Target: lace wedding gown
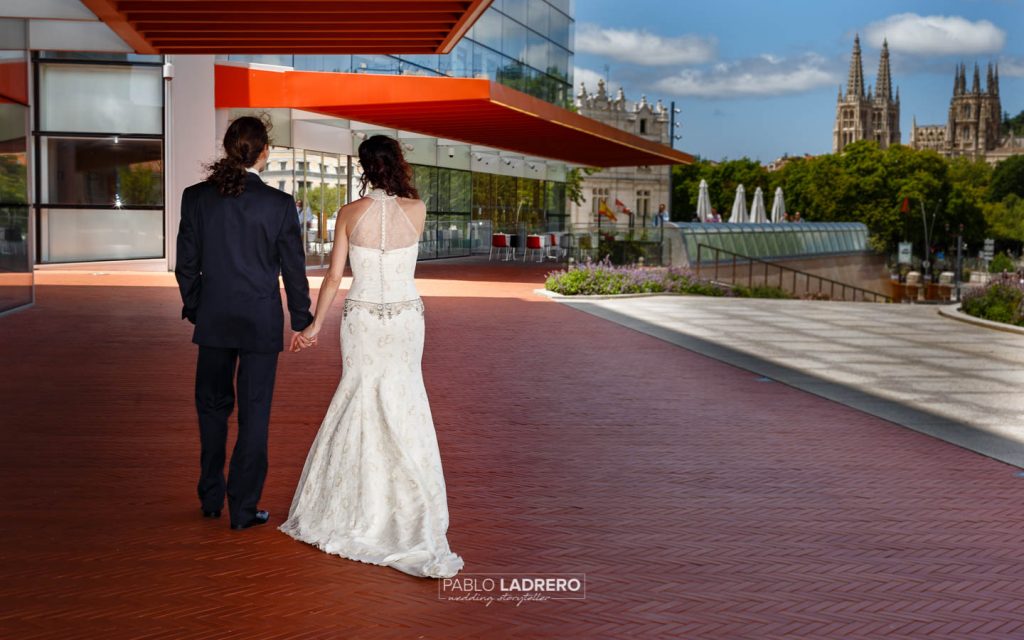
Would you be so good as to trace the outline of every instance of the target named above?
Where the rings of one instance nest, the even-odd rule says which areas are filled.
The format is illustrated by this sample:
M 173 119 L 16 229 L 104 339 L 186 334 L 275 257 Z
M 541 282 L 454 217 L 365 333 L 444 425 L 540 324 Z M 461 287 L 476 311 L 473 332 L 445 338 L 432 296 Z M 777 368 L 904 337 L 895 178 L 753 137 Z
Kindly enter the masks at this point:
M 415 288 L 414 275 L 418 251 L 418 234 L 394 198 L 375 188 L 368 196 L 374 201 L 356 222 L 349 236 L 349 257 L 354 279 L 345 300 L 341 330 L 343 372 L 339 385 L 309 453 L 287 519 L 280 529 L 298 540 L 315 545 L 323 551 L 359 561 L 390 566 L 411 575 L 436 578 L 454 576 L 463 566 L 463 559 L 450 551 L 446 536 L 449 521 L 445 485 L 436 436 L 421 371 L 424 330 L 423 305 Z

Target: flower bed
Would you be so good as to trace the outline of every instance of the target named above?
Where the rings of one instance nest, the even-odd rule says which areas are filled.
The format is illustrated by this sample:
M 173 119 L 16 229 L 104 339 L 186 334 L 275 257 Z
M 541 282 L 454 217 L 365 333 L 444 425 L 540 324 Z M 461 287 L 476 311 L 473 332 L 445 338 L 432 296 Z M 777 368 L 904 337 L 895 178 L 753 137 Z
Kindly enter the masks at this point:
M 667 293 L 718 296 L 792 298 L 786 291 L 772 287 L 757 287 L 749 288 L 737 286 L 731 288 L 697 277 L 686 268 L 657 268 L 630 266 L 616 266 L 607 260 L 599 262 L 580 265 L 567 270 L 561 270 L 550 273 L 545 282 L 545 290 L 564 295 L 613 295 L 647 293 Z
M 967 290 L 962 297 L 961 308 L 964 313 L 987 320 L 1020 326 L 1024 326 L 1024 285 L 1015 274 L 1003 274 L 994 277 L 989 283 L 982 287 L 978 287 Z

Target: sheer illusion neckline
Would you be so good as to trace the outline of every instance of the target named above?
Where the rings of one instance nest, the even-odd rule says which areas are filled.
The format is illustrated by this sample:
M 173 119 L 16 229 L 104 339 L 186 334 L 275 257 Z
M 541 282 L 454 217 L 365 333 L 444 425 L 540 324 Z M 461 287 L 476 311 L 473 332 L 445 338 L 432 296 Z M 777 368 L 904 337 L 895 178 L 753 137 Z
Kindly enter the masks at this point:
M 383 189 L 374 187 L 365 194 L 372 202 L 360 215 L 349 235 L 350 245 L 386 253 L 408 249 L 418 245 L 419 233 L 406 212 L 399 202 L 397 195 L 389 194 Z

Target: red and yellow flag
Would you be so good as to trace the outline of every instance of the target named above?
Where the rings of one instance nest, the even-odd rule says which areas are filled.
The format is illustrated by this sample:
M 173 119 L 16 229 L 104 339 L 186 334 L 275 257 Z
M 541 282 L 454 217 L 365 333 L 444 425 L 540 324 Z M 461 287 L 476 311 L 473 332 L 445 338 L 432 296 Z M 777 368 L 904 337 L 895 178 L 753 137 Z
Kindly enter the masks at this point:
M 607 205 L 606 199 L 600 198 L 598 205 L 598 214 L 603 215 L 610 219 L 613 223 L 617 221 L 617 217 Z

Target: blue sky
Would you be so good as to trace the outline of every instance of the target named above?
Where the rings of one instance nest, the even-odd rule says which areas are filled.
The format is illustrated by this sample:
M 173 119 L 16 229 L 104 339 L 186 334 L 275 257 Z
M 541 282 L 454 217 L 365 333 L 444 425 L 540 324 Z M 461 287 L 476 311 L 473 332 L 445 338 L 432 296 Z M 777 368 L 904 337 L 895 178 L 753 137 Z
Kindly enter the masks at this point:
M 1002 108 L 1014 115 L 1024 109 L 1024 0 L 775 0 L 770 2 L 729 0 L 576 0 L 575 90 L 582 79 L 592 92 L 597 77 L 608 76 L 610 87 L 623 86 L 628 99 L 673 100 L 682 111 L 677 148 L 710 159 L 749 157 L 766 162 L 779 156 L 830 153 L 838 84 L 845 87 L 854 35 L 860 33 L 866 84 L 875 84 L 882 37 L 888 37 L 894 85 L 900 88 L 902 140 L 908 143 L 913 115 L 919 124 L 945 123 L 956 64 L 962 60 L 970 66 L 979 62 L 984 86 L 985 63 L 999 62 Z

